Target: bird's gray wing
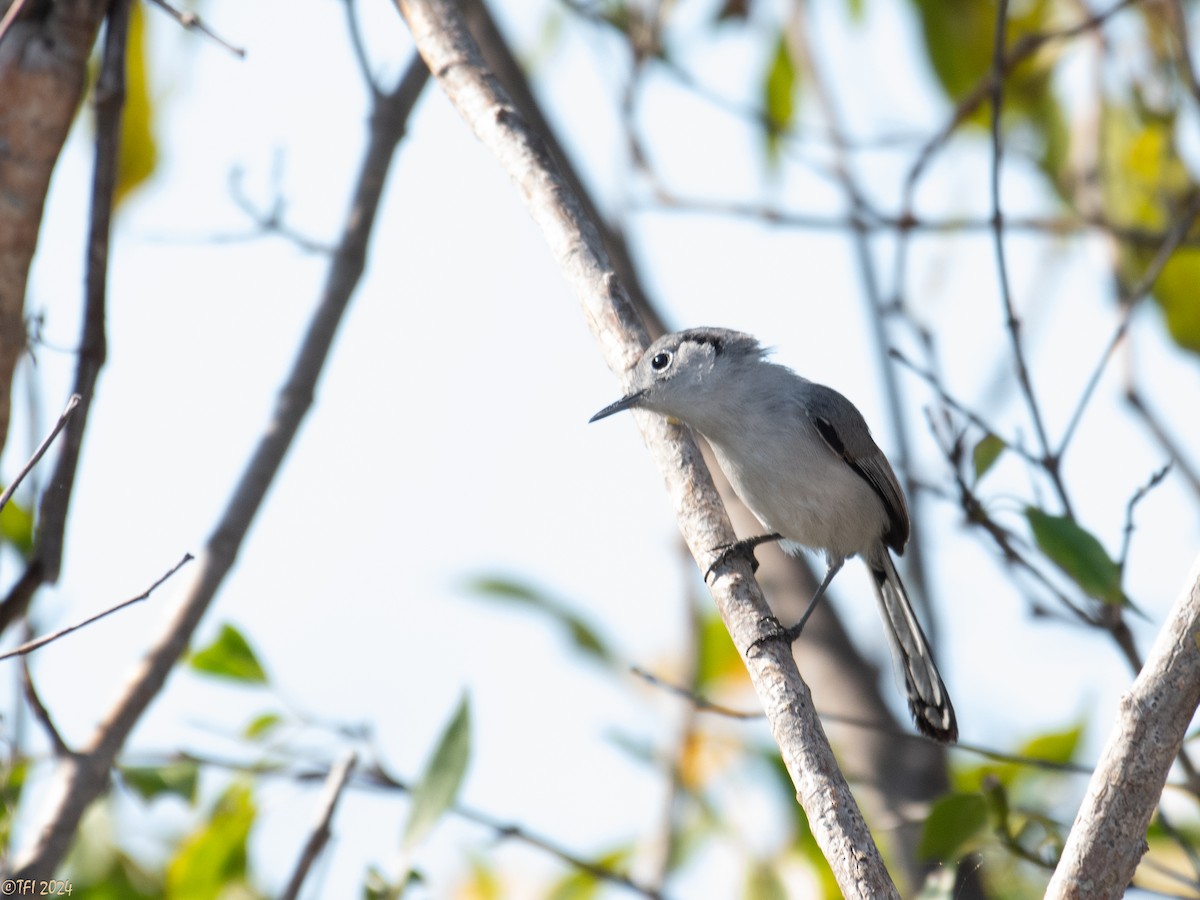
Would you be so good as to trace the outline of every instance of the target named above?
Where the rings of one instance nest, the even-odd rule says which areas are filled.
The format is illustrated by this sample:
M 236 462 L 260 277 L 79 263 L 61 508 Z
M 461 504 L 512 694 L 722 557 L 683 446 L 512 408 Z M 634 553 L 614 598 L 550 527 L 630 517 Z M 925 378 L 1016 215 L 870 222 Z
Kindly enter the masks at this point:
M 829 388 L 814 384 L 814 403 L 810 406 L 808 415 L 818 433 L 830 449 L 867 482 L 883 504 L 888 520 L 888 528 L 883 537 L 884 543 L 901 555 L 910 532 L 909 515 L 903 493 L 888 461 L 871 437 L 866 423 L 857 410 L 846 398 Z

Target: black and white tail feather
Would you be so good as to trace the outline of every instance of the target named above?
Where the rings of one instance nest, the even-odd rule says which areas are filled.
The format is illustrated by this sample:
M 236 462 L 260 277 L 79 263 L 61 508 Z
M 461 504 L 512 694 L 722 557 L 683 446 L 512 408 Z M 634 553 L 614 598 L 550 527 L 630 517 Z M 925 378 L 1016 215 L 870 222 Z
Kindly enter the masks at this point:
M 884 550 L 868 563 L 879 601 L 886 632 L 895 659 L 899 661 L 904 675 L 909 706 L 919 731 L 929 737 L 947 743 L 956 741 L 958 732 L 956 717 L 948 693 L 932 656 L 928 642 L 915 615 L 907 594 L 888 552 Z

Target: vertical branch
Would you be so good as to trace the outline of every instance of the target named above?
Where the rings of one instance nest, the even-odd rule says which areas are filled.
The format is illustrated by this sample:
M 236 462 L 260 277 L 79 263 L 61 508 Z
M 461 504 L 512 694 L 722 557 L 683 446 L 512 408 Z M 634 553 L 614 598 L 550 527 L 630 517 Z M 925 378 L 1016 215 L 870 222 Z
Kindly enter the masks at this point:
M 1000 290 L 1006 318 L 1005 323 L 1011 346 L 1019 386 L 1036 433 L 1043 465 L 1054 483 L 1066 514 L 1073 516 L 1069 499 L 1060 478 L 1058 460 L 1052 452 L 1038 402 L 1035 396 L 1021 338 L 1021 323 L 1014 306 L 1006 260 L 1001 193 L 1001 175 L 1003 152 L 1002 116 L 1005 77 L 1007 69 L 1006 53 L 1008 0 L 1000 0 L 997 4 L 994 48 L 990 89 L 992 158 L 990 179 L 992 232 Z
M 95 152 L 86 253 L 84 311 L 73 392 L 80 398 L 77 409 L 65 429 L 57 461 L 41 500 L 37 541 L 25 571 L 0 606 L 0 632 L 25 613 L 34 593 L 41 585 L 57 581 L 61 569 L 67 517 L 85 431 L 96 386 L 107 352 L 105 328 L 108 266 L 114 191 L 120 147 L 121 115 L 125 97 L 126 46 L 131 0 L 112 0 L 106 23 L 102 61 L 95 92 L 96 120 Z

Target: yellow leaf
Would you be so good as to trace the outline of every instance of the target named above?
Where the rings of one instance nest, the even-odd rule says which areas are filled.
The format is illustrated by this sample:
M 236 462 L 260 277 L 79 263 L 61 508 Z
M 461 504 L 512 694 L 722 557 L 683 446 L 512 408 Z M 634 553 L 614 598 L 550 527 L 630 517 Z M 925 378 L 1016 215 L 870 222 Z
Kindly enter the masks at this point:
M 147 60 L 146 33 L 142 4 L 134 4 L 131 9 L 127 47 L 126 74 L 126 95 L 122 113 L 121 141 L 114 198 L 114 209 L 154 173 L 158 159 L 158 150 L 153 131 L 153 106 L 150 94 Z

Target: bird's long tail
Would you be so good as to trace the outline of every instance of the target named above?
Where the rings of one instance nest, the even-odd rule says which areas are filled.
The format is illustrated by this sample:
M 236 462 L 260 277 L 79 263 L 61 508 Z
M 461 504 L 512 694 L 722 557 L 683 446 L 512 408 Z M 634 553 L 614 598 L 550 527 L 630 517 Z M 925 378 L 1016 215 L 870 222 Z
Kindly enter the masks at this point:
M 879 552 L 871 554 L 867 561 L 875 584 L 887 635 L 894 654 L 904 672 L 909 706 L 919 732 L 946 744 L 956 741 L 958 732 L 955 714 L 947 691 L 933 658 L 926 638 L 917 620 L 902 583 L 886 548 L 879 546 Z

